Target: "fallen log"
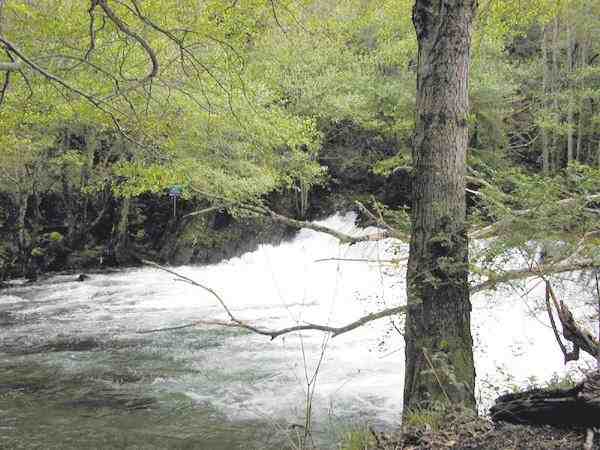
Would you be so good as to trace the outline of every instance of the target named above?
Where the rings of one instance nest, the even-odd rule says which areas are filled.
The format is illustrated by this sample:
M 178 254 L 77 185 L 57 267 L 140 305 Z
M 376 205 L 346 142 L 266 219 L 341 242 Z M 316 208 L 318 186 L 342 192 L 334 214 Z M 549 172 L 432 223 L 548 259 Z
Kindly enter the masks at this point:
M 491 418 L 496 422 L 501 421 L 517 424 L 538 425 L 549 425 L 562 428 L 595 428 L 600 427 L 600 371 L 595 371 L 586 377 L 584 381 L 570 389 L 534 389 L 522 392 L 503 395 L 497 399 L 490 411 Z

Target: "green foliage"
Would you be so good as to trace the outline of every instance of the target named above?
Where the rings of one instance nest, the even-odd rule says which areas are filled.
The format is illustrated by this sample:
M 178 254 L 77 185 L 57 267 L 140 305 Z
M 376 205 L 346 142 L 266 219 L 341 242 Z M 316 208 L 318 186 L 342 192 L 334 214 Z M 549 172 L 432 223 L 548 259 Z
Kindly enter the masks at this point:
M 60 233 L 56 231 L 50 232 L 48 236 L 51 241 L 55 242 L 59 242 L 63 240 L 63 235 Z
M 376 442 L 369 430 L 354 430 L 344 434 L 340 447 L 340 450 L 368 450 L 372 448 L 376 445 Z
M 580 258 L 598 259 L 598 240 L 595 236 L 598 228 L 598 219 L 595 212 L 588 210 L 588 196 L 596 194 L 600 181 L 600 169 L 574 163 L 564 170 L 549 177 L 533 174 L 514 168 L 496 171 L 490 185 L 482 190 L 484 195 L 480 198 L 480 209 L 472 218 L 475 228 L 483 226 L 491 218 L 495 223 L 495 238 L 487 241 L 485 245 L 472 253 L 471 262 L 480 266 L 476 271 L 482 271 L 493 279 L 495 272 L 516 256 L 524 259 L 526 264 L 535 265 L 541 248 L 545 249 L 548 257 L 546 263 L 557 263 L 575 254 Z
M 442 427 L 446 420 L 448 407 L 447 404 L 435 403 L 429 408 L 414 408 L 403 416 L 403 426 L 410 428 L 424 429 L 432 431 L 437 431 Z
M 45 250 L 39 247 L 34 247 L 31 251 L 31 256 L 36 257 L 41 257 L 45 255 L 46 254 Z
M 574 387 L 578 383 L 571 374 L 567 374 L 560 376 L 555 372 L 550 379 L 544 384 L 544 388 L 551 389 L 570 389 Z
M 28 59 L 63 82 L 52 81 L 25 63 L 23 74 L 12 74 L 0 112 L 1 189 L 23 199 L 26 194 L 53 191 L 100 197 L 110 190 L 117 196 L 138 196 L 148 192 L 161 194 L 175 184 L 184 186 L 184 198 L 200 198 L 215 204 L 260 203 L 269 192 L 292 188 L 305 194 L 329 176 L 319 162 L 326 141 L 334 153 L 336 124 L 350 123 L 382 142 L 393 142 L 397 155 L 377 162 L 367 144 L 360 143 L 338 167 L 362 165 L 376 176 L 386 177 L 411 164 L 410 148 L 414 122 L 417 46 L 410 14 L 414 1 L 248 0 L 235 2 L 182 0 L 176 8 L 159 1 L 138 2 L 139 12 L 128 2 L 110 2 L 115 14 L 151 48 L 159 63 L 158 74 L 150 81 L 143 81 L 151 68 L 150 56 L 138 40 L 126 35 L 98 6 L 89 14 L 89 4 L 79 2 L 15 0 L 4 4 L 2 35 L 16 45 Z M 580 55 L 572 68 L 567 67 L 568 36 L 591 56 L 600 51 L 592 32 L 598 27 L 599 6 L 582 0 L 564 2 L 487 0 L 481 4 L 473 44 L 470 84 L 470 136 L 469 165 L 474 175 L 485 180 L 471 210 L 471 226 L 477 228 L 499 220 L 497 237 L 475 253 L 472 261 L 485 273 L 516 250 L 531 259 L 541 244 L 560 241 L 559 256 L 573 250 L 586 235 L 583 255 L 594 256 L 596 222 L 584 197 L 597 193 L 599 184 L 597 140 L 600 123 L 593 106 L 600 95 L 600 70 Z M 392 225 L 408 233 L 409 213 L 374 204 L 375 209 Z M 548 176 L 539 175 L 542 133 L 552 146 L 553 172 Z M 564 154 L 565 141 L 576 132 L 581 136 L 577 159 L 566 165 Z M 549 57 L 557 56 L 545 90 L 543 73 L 551 64 L 540 55 L 545 30 Z M 531 48 L 518 57 L 511 55 L 523 41 Z M 578 122 L 565 116 L 570 107 Z M 96 31 L 91 42 L 90 23 Z
M 373 173 L 377 175 L 384 176 L 388 176 L 395 171 L 398 167 L 410 167 L 412 162 L 412 158 L 406 154 L 402 153 L 398 153 L 398 154 L 394 156 L 380 161 L 375 164 L 372 169 Z
M 52 1 L 41 4 L 19 1 L 5 4 L 6 34 L 28 57 L 78 90 L 103 101 L 97 104 L 27 68 L 29 84 L 22 77 L 14 77 L 2 108 L 8 131 L 23 123 L 23 136 L 3 134 L 12 147 L 29 147 L 26 153 L 51 146 L 54 135 L 66 126 L 90 130 L 100 137 L 117 124 L 122 143 L 114 146 L 121 155 L 115 170 L 89 165 L 90 152 L 69 148 L 54 156 L 50 165 L 73 181 L 84 175 L 87 182 L 81 189 L 91 193 L 102 189 L 110 179 L 117 195 L 138 195 L 144 192 L 160 192 L 173 183 L 186 184 L 188 195 L 239 201 L 254 201 L 267 192 L 284 187 L 301 186 L 305 189 L 322 182 L 327 174 L 317 163 L 322 141 L 321 124 L 348 121 L 402 143 L 398 157 L 378 164 L 372 172 L 386 177 L 396 165 L 410 162 L 405 157 L 414 123 L 416 41 L 410 15 L 412 0 L 375 2 L 314 0 L 277 2 L 275 12 L 270 0 L 246 0 L 232 5 L 212 0 L 201 7 L 195 2 L 186 0 L 175 8 L 155 2 L 143 2 L 140 12 L 147 20 L 141 20 L 134 9 L 118 2 L 111 7 L 131 31 L 142 37 L 158 58 L 161 70 L 150 87 L 136 83 L 148 73 L 150 61 L 146 50 L 123 33 L 97 6 L 90 15 L 86 4 Z M 507 132 L 501 124 L 510 112 L 510 97 L 515 90 L 514 80 L 502 51 L 502 37 L 482 32 L 475 51 L 471 87 L 476 148 L 492 152 L 505 145 Z M 498 14 L 517 17 L 507 4 L 493 6 Z M 87 24 L 92 20 L 98 28 L 92 49 Z M 41 50 L 40 41 L 57 52 L 49 57 Z M 181 43 L 191 44 L 182 54 Z

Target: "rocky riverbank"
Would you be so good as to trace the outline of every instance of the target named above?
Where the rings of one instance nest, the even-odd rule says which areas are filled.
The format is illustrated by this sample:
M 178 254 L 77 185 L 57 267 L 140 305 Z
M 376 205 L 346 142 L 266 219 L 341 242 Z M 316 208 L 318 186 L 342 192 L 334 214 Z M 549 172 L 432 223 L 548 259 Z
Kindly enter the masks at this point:
M 163 195 L 147 194 L 125 199 L 107 191 L 92 193 L 54 190 L 46 192 L 34 192 L 24 201 L 6 193 L 0 193 L 0 281 L 21 276 L 35 281 L 41 274 L 68 271 L 77 272 L 138 265 L 139 258 L 145 258 L 174 265 L 215 263 L 253 250 L 263 243 L 275 244 L 291 238 L 297 230 L 265 218 L 222 209 L 214 209 L 210 203 L 199 199 L 179 198 L 175 212 L 167 191 Z M 337 211 L 354 209 L 354 200 L 375 200 L 394 207 L 407 204 L 409 196 L 409 175 L 403 171 L 380 176 L 373 169 L 376 165 L 396 154 L 398 143 L 384 140 L 380 136 L 347 122 L 329 125 L 319 162 L 327 169 L 328 177 L 325 183 L 312 189 L 303 208 L 298 207 L 298 193 L 292 189 L 272 192 L 263 201 L 276 212 L 296 219 L 311 220 L 323 218 Z M 203 214 L 189 215 L 204 210 Z

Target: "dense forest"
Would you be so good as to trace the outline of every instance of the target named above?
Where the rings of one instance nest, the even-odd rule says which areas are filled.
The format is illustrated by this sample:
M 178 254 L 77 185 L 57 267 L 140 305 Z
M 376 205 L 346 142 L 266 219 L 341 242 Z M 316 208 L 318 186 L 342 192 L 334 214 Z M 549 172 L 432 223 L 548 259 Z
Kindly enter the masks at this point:
M 580 351 L 600 359 L 599 340 L 576 321 L 553 287 L 562 274 L 579 272 L 581 284 L 593 295 L 600 258 L 600 47 L 600 3 L 588 0 L 514 2 L 505 0 L 431 2 L 416 0 L 219 0 L 166 2 L 142 0 L 43 1 L 0 0 L 0 284 L 19 277 L 33 282 L 59 272 L 81 273 L 144 265 L 213 264 L 253 250 L 261 244 L 290 240 L 302 227 L 330 235 L 344 244 L 391 238 L 410 246 L 410 257 L 394 259 L 394 269 L 407 278 L 407 304 L 372 313 L 339 329 L 314 324 L 273 331 L 242 322 L 219 298 L 232 324 L 273 338 L 307 328 L 338 335 L 381 317 L 405 315 L 406 362 L 404 411 L 421 411 L 446 402 L 476 411 L 470 294 L 533 278 L 544 282 L 552 325 L 567 361 Z M 355 210 L 360 226 L 376 226 L 379 232 L 358 238 L 313 222 L 335 213 Z M 589 412 L 598 413 L 598 400 Z

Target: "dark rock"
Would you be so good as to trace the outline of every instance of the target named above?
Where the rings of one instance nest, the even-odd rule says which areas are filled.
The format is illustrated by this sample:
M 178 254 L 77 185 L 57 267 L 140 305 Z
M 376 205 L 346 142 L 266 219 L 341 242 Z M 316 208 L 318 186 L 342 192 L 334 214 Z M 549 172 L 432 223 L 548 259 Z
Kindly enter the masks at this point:
M 199 216 L 194 216 L 183 222 L 178 229 L 169 236 L 161 250 L 161 259 L 175 265 L 180 265 L 192 263 L 201 264 L 211 264 L 235 257 L 254 250 L 264 243 L 278 243 L 293 236 L 297 230 L 275 223 L 269 219 L 258 217 L 249 217 L 237 219 L 232 217 L 225 219 L 223 213 L 218 212 Z
M 86 280 L 90 279 L 90 276 L 82 273 L 77 277 L 77 281 L 81 282 Z

